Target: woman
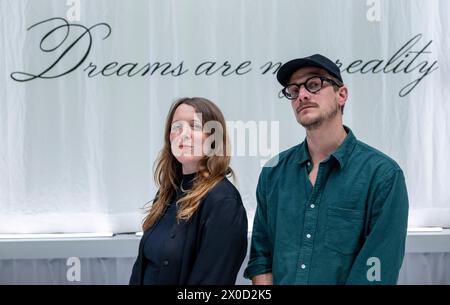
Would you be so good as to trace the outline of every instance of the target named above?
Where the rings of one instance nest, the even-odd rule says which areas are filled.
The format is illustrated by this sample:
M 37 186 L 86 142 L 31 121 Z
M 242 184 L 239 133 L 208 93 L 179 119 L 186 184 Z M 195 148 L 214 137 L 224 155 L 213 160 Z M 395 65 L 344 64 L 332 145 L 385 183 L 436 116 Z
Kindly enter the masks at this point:
M 224 117 L 218 107 L 210 101 L 202 98 L 183 98 L 173 103 L 167 118 L 164 136 L 164 146 L 156 163 L 155 180 L 159 187 L 152 206 L 143 222 L 144 234 L 140 243 L 138 256 L 132 271 L 130 284 L 212 284 L 231 285 L 235 283 L 237 274 L 245 257 L 247 248 L 247 216 L 239 193 L 226 177 L 233 174 L 230 167 L 229 146 Z

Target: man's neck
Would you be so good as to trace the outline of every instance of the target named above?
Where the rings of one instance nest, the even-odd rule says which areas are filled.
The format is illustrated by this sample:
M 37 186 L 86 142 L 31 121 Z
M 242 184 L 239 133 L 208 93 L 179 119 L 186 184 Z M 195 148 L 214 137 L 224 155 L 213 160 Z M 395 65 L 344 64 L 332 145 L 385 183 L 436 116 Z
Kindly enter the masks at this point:
M 330 122 L 324 122 L 321 126 L 316 129 L 306 131 L 307 135 L 307 140 L 309 152 L 311 156 L 313 163 L 317 165 L 322 161 L 326 159 L 332 153 L 343 143 L 345 139 L 347 134 L 341 122 L 336 123 Z

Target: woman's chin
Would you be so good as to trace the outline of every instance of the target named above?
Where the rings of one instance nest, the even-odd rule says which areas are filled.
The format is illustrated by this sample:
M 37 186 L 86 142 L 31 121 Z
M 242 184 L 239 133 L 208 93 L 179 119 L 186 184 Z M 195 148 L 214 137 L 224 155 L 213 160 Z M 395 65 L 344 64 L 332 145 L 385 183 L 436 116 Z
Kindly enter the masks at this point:
M 175 158 L 184 166 L 188 166 L 193 164 L 197 164 L 202 158 L 201 156 L 194 156 L 190 154 L 184 154 Z

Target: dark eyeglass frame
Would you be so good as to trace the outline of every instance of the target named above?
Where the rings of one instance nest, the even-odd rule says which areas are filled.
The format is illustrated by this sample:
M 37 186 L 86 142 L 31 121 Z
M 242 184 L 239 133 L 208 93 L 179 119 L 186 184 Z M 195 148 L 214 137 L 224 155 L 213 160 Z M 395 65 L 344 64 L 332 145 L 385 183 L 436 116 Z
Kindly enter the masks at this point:
M 292 83 L 294 84 L 289 84 L 285 87 L 283 88 L 281 92 L 283 96 L 290 100 L 294 100 L 299 97 L 290 95 L 287 91 L 287 88 L 293 86 L 298 87 L 298 91 L 299 93 L 302 85 L 303 85 L 307 91 L 314 94 L 315 93 L 319 92 L 324 86 L 324 81 L 328 82 L 334 86 L 338 87 L 338 88 L 343 86 L 343 84 L 340 84 L 336 81 L 330 78 L 322 76 L 313 76 L 309 78 L 304 82 L 299 84 Z M 316 90 L 311 90 L 307 84 L 313 79 L 320 79 L 321 83 L 319 88 Z

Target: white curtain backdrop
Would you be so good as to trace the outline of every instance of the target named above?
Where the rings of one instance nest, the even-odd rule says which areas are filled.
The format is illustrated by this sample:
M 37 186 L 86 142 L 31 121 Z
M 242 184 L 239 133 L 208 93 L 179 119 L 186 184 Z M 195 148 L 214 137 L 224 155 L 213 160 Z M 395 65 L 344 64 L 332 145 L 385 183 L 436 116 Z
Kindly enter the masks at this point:
M 251 223 L 256 205 L 254 191 L 263 160 L 302 141 L 305 135 L 292 114 L 290 103 L 277 97 L 280 89 L 272 70 L 266 73 L 260 68 L 269 62 L 276 63 L 321 52 L 342 64 L 343 77 L 349 88 L 350 96 L 345 109 L 344 121 L 361 140 L 381 150 L 397 161 L 405 172 L 410 200 L 410 226 L 450 226 L 450 163 L 448 150 L 450 142 L 450 74 L 449 41 L 446 33 L 450 33 L 450 0 L 430 0 L 365 1 L 357 0 L 227 0 L 118 1 L 114 0 L 80 1 L 79 21 L 71 21 L 70 31 L 62 27 L 45 37 L 51 30 L 65 23 L 60 19 L 37 24 L 54 17 L 66 18 L 71 6 L 60 0 L 0 0 L 0 233 L 90 232 L 95 231 L 130 232 L 139 230 L 144 205 L 156 192 L 152 177 L 152 165 L 162 144 L 163 123 L 171 102 L 182 96 L 203 96 L 217 103 L 231 124 L 241 121 L 258 127 L 256 134 L 247 132 L 246 156 L 233 156 L 233 163 L 238 183 Z M 209 75 L 195 73 L 198 66 L 205 62 L 217 62 L 217 68 L 227 61 L 235 69 L 242 64 L 238 72 L 224 77 L 220 71 Z M 161 67 L 153 74 L 127 76 L 126 72 L 136 63 L 135 73 L 147 64 L 173 64 L 165 73 Z M 60 55 L 62 59 L 40 77 L 26 82 L 26 73 L 38 75 L 55 63 Z M 107 23 L 92 28 L 89 53 L 89 35 L 85 35 L 69 49 L 84 30 L 100 23 Z M 87 55 L 76 69 L 59 77 L 45 79 L 68 71 L 82 60 Z M 122 77 L 113 73 L 125 64 Z M 406 85 L 421 79 L 415 88 Z M 240 142 L 236 134 L 234 141 L 235 150 Z M 172 75 L 186 70 L 180 77 Z M 366 71 L 374 67 L 378 73 Z M 259 140 L 253 146 L 249 140 Z M 97 68 L 89 77 L 94 64 Z M 249 152 L 257 146 L 256 154 Z

